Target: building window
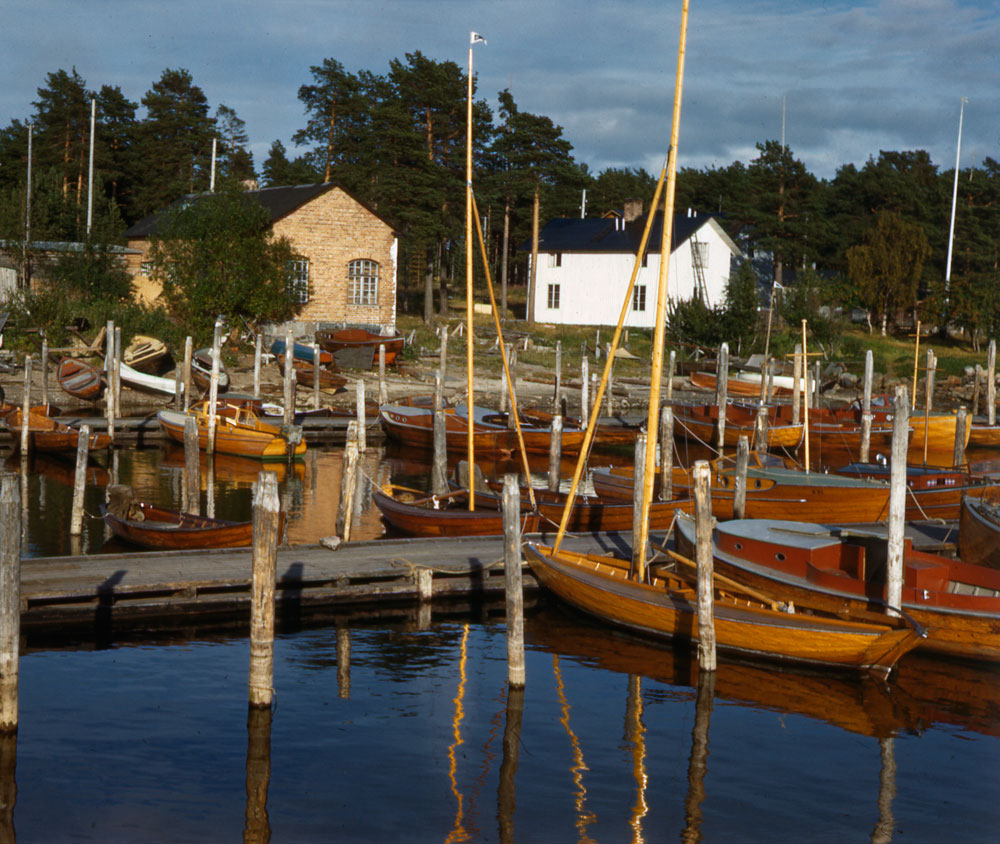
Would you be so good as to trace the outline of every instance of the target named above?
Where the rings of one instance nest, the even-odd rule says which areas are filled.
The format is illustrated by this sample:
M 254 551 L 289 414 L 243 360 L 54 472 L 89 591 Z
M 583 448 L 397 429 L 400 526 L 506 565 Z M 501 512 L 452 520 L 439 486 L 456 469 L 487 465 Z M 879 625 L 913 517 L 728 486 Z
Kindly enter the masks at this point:
M 377 296 L 379 269 L 378 263 L 370 260 L 360 259 L 349 262 L 348 282 L 348 301 L 349 305 L 374 306 L 378 304 Z
M 142 261 L 140 271 L 141 276 L 146 277 L 150 277 L 152 274 L 152 266 L 153 266 L 151 261 Z
M 709 243 L 696 241 L 692 243 L 693 259 L 697 265 L 704 269 L 708 266 L 709 260 Z
M 547 291 L 547 305 L 548 309 L 559 309 L 560 305 L 560 284 L 548 284 Z
M 549 267 L 554 268 L 561 267 L 562 255 L 561 253 L 550 253 L 548 257 L 549 257 Z
M 632 311 L 646 311 L 646 286 L 637 284 L 633 289 Z
M 309 261 L 304 259 L 298 259 L 287 262 L 286 267 L 286 274 L 289 291 L 294 301 L 298 303 L 305 303 L 309 301 Z

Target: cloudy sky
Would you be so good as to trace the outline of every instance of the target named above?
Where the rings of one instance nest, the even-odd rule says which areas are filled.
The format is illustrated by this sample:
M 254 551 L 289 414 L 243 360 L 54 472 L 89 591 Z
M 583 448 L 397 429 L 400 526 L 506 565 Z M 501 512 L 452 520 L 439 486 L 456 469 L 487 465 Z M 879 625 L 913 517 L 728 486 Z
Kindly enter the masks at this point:
M 349 69 L 386 73 L 390 60 L 418 50 L 430 57 L 466 65 L 469 31 L 481 32 L 489 41 L 474 52 L 480 94 L 495 106 L 497 92 L 509 86 L 521 109 L 551 117 L 574 147 L 575 157 L 596 172 L 610 166 L 641 166 L 658 173 L 667 148 L 682 0 L 171 0 L 0 0 L 0 125 L 31 116 L 36 92 L 50 71 L 75 69 L 92 89 L 111 83 L 137 103 L 165 68 L 186 68 L 214 107 L 224 102 L 246 122 L 256 163 L 261 165 L 273 140 L 280 139 L 294 156 L 291 135 L 306 122 L 297 89 L 312 80 L 309 68 L 332 56 Z M 881 150 L 926 149 L 942 170 L 954 167 L 961 97 L 967 97 L 962 138 L 962 168 L 989 155 L 1000 160 L 1000 4 L 994 0 L 691 0 L 679 158 L 681 166 L 706 167 L 753 160 L 756 142 L 781 138 L 783 101 L 786 143 L 815 175 L 830 178 L 842 163 L 862 164 Z

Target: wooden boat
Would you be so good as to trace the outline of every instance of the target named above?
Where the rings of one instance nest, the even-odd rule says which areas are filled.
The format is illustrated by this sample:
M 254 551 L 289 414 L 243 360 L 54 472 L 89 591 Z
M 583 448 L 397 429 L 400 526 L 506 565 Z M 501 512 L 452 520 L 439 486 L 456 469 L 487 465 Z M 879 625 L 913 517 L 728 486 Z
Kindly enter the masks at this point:
M 142 372 L 154 373 L 167 356 L 167 347 L 162 341 L 156 338 L 144 335 L 135 335 L 122 352 L 122 363 Z
M 220 401 L 217 408 L 215 446 L 216 452 L 256 458 L 261 460 L 284 459 L 289 455 L 298 458 L 306 452 L 306 443 L 301 440 L 294 444 L 290 443 L 280 427 L 263 422 L 250 406 L 229 404 Z M 183 444 L 185 420 L 188 414 L 170 409 L 163 409 L 158 412 L 157 417 L 166 434 L 176 442 Z M 207 449 L 209 413 L 205 402 L 199 402 L 189 412 L 196 421 L 200 449 Z
M 807 521 L 827 520 L 841 522 L 874 522 L 888 518 L 889 485 L 882 481 L 816 472 L 808 473 L 788 466 L 786 460 L 752 451 L 747 475 L 745 516 L 759 518 L 789 518 Z M 734 460 L 730 459 L 712 461 L 711 485 L 712 511 L 717 518 L 732 519 L 736 477 Z M 593 488 L 599 496 L 608 500 L 632 501 L 633 467 L 597 468 L 592 471 Z M 671 475 L 675 490 L 689 490 L 693 488 L 693 471 L 675 466 Z M 921 518 L 909 514 L 907 518 Z
M 112 486 L 109 490 L 109 504 L 100 503 L 101 514 L 105 523 L 116 536 L 128 543 L 155 550 L 170 550 L 245 547 L 252 545 L 252 522 L 231 521 L 184 513 L 162 508 L 147 502 L 133 501 L 130 487 Z M 279 517 L 279 540 L 284 527 L 285 515 L 283 511 Z
M 320 330 L 315 333 L 316 341 L 321 347 L 335 356 L 342 350 L 355 349 L 370 350 L 372 355 L 372 364 L 378 365 L 378 347 L 385 344 L 385 361 L 387 365 L 394 365 L 404 346 L 404 337 L 397 332 L 392 335 L 385 335 L 359 328 L 342 328 L 340 329 Z
M 60 423 L 50 416 L 46 415 L 39 407 L 34 407 L 29 410 L 28 428 L 30 448 L 39 451 L 47 451 L 51 452 L 76 450 L 78 446 L 79 429 Z M 23 412 L 21 408 L 15 408 L 2 419 L 4 423 L 10 431 L 15 442 L 19 443 L 22 430 Z M 110 436 L 102 433 L 92 433 L 89 440 L 89 450 L 106 449 L 111 443 Z
M 797 608 L 811 608 L 861 618 L 872 612 L 885 612 L 887 544 L 884 536 L 810 523 L 775 520 L 744 519 L 719 523 L 714 534 L 714 555 L 716 571 L 774 599 L 793 602 Z M 1000 661 L 1000 571 L 914 550 L 910 541 L 904 540 L 902 611 L 928 632 L 922 647 L 958 656 Z M 694 546 L 694 522 L 681 514 L 677 522 L 677 544 L 682 553 Z
M 312 345 L 297 341 L 293 342 L 293 359 L 307 362 L 312 365 L 314 359 L 314 350 Z M 274 340 L 270 348 L 270 353 L 277 357 L 284 358 L 286 347 L 286 342 L 284 338 L 279 338 Z M 325 366 L 333 363 L 333 357 L 330 352 L 321 348 L 319 354 L 319 361 L 321 366 Z
M 95 400 L 99 398 L 104 388 L 104 384 L 101 373 L 97 368 L 82 359 L 64 357 L 59 360 L 57 367 L 57 380 L 63 391 L 77 398 L 89 401 Z
M 956 436 L 957 416 L 955 412 L 933 411 L 928 415 L 925 411 L 919 409 L 910 412 L 909 419 L 911 431 L 907 449 L 911 454 L 922 453 L 925 446 L 929 452 L 940 452 L 953 453 Z M 871 397 L 872 424 L 891 424 L 894 418 L 893 397 L 885 395 Z M 860 423 L 863 411 L 861 400 L 856 400 L 850 404 L 832 411 L 834 417 Z M 963 445 L 967 445 L 971 428 L 971 415 L 966 420 L 966 429 L 964 433 Z
M 210 390 L 212 367 L 212 349 L 207 347 L 193 351 L 191 364 L 192 378 L 196 386 L 203 391 Z M 230 377 L 220 359 L 220 365 L 217 388 L 220 393 L 226 392 L 230 385 Z
M 989 425 L 988 417 L 977 417 L 972 417 L 967 445 L 970 448 L 1000 448 L 1000 424 Z
M 719 413 L 718 405 L 702 404 L 674 403 L 673 410 L 675 437 L 691 439 L 707 444 L 716 444 Z M 755 441 L 757 408 L 742 404 L 729 402 L 726 407 L 726 423 L 724 431 L 724 446 L 736 448 L 740 436 L 746 436 L 752 445 Z M 767 448 L 796 448 L 802 440 L 804 428 L 803 423 L 793 424 L 778 419 L 772 408 L 768 408 Z
M 887 674 L 898 659 L 920 643 L 922 631 L 903 620 L 886 617 L 884 623 L 844 621 L 835 617 L 784 611 L 754 597 L 751 592 L 736 586 L 723 586 L 717 581 L 715 590 L 714 621 L 718 650 L 754 658 L 766 658 L 808 665 Z M 604 556 L 580 554 L 562 549 L 554 556 L 550 549 L 530 542 L 524 545 L 526 560 L 542 585 L 576 608 L 621 627 L 647 635 L 698 641 L 696 574 L 684 570 L 670 571 L 661 566 L 651 565 L 649 583 L 629 579 L 630 561 Z
M 119 369 L 122 385 L 143 393 L 157 395 L 164 395 L 173 397 L 176 393 L 176 381 L 172 378 L 168 378 L 140 371 L 128 365 L 124 361 L 119 364 Z
M 993 487 L 976 495 L 970 494 L 963 495 L 959 520 L 959 557 L 966 563 L 986 566 L 1000 570 L 1000 494 L 997 487 Z
M 762 373 L 750 371 L 741 371 L 733 375 L 727 377 L 727 395 L 760 398 Z M 692 372 L 688 376 L 692 386 L 700 389 L 717 390 L 717 377 L 714 373 L 702 372 Z M 791 396 L 795 390 L 792 376 L 774 375 L 772 379 L 772 395 L 779 396 Z
M 322 389 L 333 391 L 343 388 L 347 382 L 347 378 L 336 369 L 335 361 L 319 368 L 319 382 Z M 296 384 L 311 388 L 315 385 L 315 366 L 312 360 L 306 361 L 293 357 L 294 377 Z M 282 354 L 276 357 L 276 362 L 283 376 L 285 372 L 285 358 Z
M 810 408 L 808 428 L 809 442 L 811 453 L 818 456 L 826 451 L 847 452 L 855 455 L 859 454 L 862 441 L 863 430 L 860 419 L 846 418 L 842 415 L 837 415 L 828 408 Z M 891 449 L 892 432 L 893 428 L 891 422 L 872 422 L 869 437 L 869 449 Z M 793 408 L 788 404 L 774 405 L 772 417 L 773 421 L 791 424 L 793 417 Z M 804 420 L 804 414 L 800 412 L 800 420 Z

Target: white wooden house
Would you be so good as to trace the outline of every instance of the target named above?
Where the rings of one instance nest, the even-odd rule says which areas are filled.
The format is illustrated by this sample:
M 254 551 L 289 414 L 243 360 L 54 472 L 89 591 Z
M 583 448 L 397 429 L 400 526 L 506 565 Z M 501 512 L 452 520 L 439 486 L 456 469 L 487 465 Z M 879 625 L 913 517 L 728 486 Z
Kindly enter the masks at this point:
M 640 207 L 628 207 L 625 214 L 599 218 L 570 219 L 562 218 L 549 221 L 540 232 L 537 275 L 534 296 L 534 315 L 537 322 L 586 325 L 614 325 L 618 321 L 646 221 Z M 675 214 L 667 294 L 678 302 L 700 294 L 710 307 L 723 303 L 733 257 L 742 253 L 712 215 Z M 653 328 L 660 263 L 660 249 L 663 211 L 657 212 L 624 325 L 639 328 Z M 530 250 L 530 243 L 520 248 Z

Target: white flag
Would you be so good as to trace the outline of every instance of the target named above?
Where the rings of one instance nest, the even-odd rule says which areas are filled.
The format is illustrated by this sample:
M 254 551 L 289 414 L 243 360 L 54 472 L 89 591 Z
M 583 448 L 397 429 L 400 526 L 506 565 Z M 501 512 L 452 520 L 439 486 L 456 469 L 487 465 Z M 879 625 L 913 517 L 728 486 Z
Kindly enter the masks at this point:
M 478 33 L 474 32 L 470 32 L 470 46 L 479 43 L 487 44 L 486 39 Z

